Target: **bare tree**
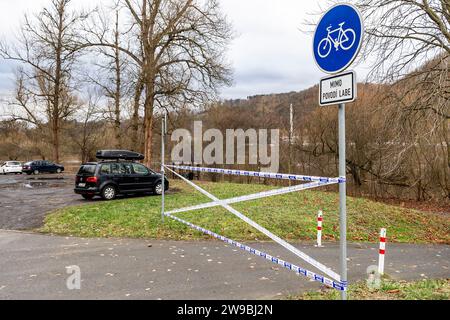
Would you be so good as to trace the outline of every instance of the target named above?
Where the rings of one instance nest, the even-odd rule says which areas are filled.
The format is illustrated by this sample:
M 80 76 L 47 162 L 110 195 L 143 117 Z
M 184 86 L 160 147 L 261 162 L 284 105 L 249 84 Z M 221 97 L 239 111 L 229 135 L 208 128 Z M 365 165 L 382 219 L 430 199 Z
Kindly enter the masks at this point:
M 382 80 L 397 80 L 413 71 L 433 58 L 439 55 L 444 59 L 450 55 L 450 3 L 446 0 L 354 0 L 355 4 L 360 8 L 364 16 L 366 28 L 366 36 L 363 54 L 363 59 L 369 58 L 371 60 L 375 59 L 375 67 L 372 74 Z
M 84 163 L 93 159 L 91 159 L 95 153 L 95 148 L 97 147 L 99 135 L 105 133 L 98 130 L 98 126 L 101 116 L 100 106 L 101 95 L 95 92 L 90 92 L 88 96 L 77 111 L 76 117 L 78 120 L 73 123 L 67 130 L 69 136 L 80 151 L 81 161 Z
M 122 133 L 122 101 L 124 92 L 127 88 L 123 83 L 123 76 L 126 72 L 127 62 L 124 58 L 123 60 L 120 49 L 120 37 L 121 35 L 119 25 L 119 12 L 116 10 L 115 19 L 115 26 L 112 31 L 113 37 L 114 48 L 100 46 L 95 48 L 93 53 L 100 58 L 95 64 L 98 67 L 93 70 L 94 75 L 89 75 L 89 81 L 93 83 L 101 89 L 110 101 L 105 112 L 107 120 L 113 124 L 115 139 L 115 147 L 121 149 L 123 144 Z M 108 19 L 104 16 L 102 23 L 108 23 Z
M 419 114 L 427 120 L 435 122 L 437 129 L 441 127 L 442 120 L 448 120 L 450 116 L 450 82 L 449 78 L 450 42 L 450 2 L 446 0 L 354 0 L 355 4 L 361 9 L 365 18 L 366 30 L 366 37 L 361 59 L 375 62 L 370 76 L 372 80 L 390 83 L 408 82 L 401 86 L 407 90 L 392 90 L 391 95 L 401 104 L 399 110 L 412 116 Z M 407 99 L 413 95 L 415 99 Z
M 135 92 L 135 102 L 140 101 L 140 94 L 143 94 L 144 136 L 145 144 L 144 148 L 145 162 L 150 165 L 152 158 L 153 125 L 154 115 L 157 109 L 171 108 L 189 105 L 193 106 L 210 98 L 217 93 L 219 86 L 230 83 L 230 71 L 224 60 L 224 52 L 231 37 L 230 27 L 225 18 L 221 13 L 218 2 L 214 0 L 201 1 L 193 0 L 182 1 L 178 0 L 121 0 L 122 7 L 129 20 L 130 39 L 127 44 L 120 47 L 120 51 L 126 54 L 138 67 L 138 79 Z M 115 43 L 106 37 L 107 30 L 102 30 L 94 25 L 90 25 L 85 28 L 87 35 L 85 40 L 85 46 L 104 46 L 114 48 Z M 139 115 L 135 111 L 134 120 Z
M 0 56 L 6 59 L 17 61 L 22 65 L 17 72 L 17 80 L 15 100 L 10 107 L 12 116 L 16 120 L 25 121 L 41 128 L 47 125 L 50 129 L 50 136 L 53 152 L 53 160 L 59 161 L 60 155 L 60 134 L 62 125 L 73 113 L 77 105 L 76 99 L 72 93 L 73 89 L 73 70 L 79 48 L 76 44 L 77 31 L 76 27 L 79 21 L 85 17 L 69 11 L 70 0 L 52 0 L 50 6 L 32 17 L 26 16 L 18 39 L 19 45 L 15 47 L 11 47 L 2 41 L 0 45 Z
M 450 141 L 449 136 L 450 102 L 450 2 L 445 0 L 354 0 L 355 4 L 362 10 L 366 23 L 366 38 L 362 58 L 369 61 L 374 59 L 374 66 L 370 75 L 371 79 L 395 85 L 389 88 L 385 102 L 394 105 L 385 116 L 390 123 L 395 118 L 395 126 L 403 135 L 402 145 L 406 148 L 399 154 L 408 155 L 405 149 L 415 150 L 414 154 L 417 159 L 417 170 L 412 176 L 417 176 L 416 183 L 420 187 L 424 178 L 425 170 L 420 170 L 424 159 L 418 160 L 425 148 L 429 148 L 429 144 L 439 145 L 446 154 L 446 160 L 443 168 L 446 178 L 448 196 L 450 197 L 450 188 L 448 184 L 450 164 Z

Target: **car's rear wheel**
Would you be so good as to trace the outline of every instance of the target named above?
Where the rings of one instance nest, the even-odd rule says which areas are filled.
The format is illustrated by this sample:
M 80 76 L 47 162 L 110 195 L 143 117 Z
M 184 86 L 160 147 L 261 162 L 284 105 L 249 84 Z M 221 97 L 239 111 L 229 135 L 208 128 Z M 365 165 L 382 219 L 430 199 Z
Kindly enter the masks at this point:
M 116 198 L 117 194 L 116 188 L 114 186 L 110 185 L 109 185 L 105 187 L 104 187 L 102 191 L 101 195 L 103 199 L 109 201 L 109 200 L 113 200 Z
M 94 197 L 94 195 L 88 195 L 84 194 L 86 195 L 82 195 L 83 198 L 87 200 L 92 200 Z
M 162 195 L 163 190 L 162 186 L 162 182 L 158 182 L 154 187 L 154 194 L 158 195 Z
M 34 170 L 33 174 L 34 172 L 34 175 L 38 175 L 39 174 L 39 170 Z

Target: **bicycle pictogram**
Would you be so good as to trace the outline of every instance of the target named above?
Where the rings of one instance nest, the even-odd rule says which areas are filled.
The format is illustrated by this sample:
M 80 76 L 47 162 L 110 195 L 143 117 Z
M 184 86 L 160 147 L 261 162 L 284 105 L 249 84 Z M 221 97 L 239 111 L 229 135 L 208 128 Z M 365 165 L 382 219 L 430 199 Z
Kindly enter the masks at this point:
M 356 34 L 354 30 L 350 28 L 345 29 L 343 28 L 345 21 L 339 24 L 339 28 L 333 30 L 331 25 L 326 29 L 328 33 L 326 38 L 322 39 L 319 44 L 317 49 L 318 51 L 318 55 L 322 58 L 326 58 L 331 52 L 332 47 L 334 46 L 335 50 L 339 52 L 339 47 L 345 51 L 346 51 L 352 48 L 356 41 Z M 338 33 L 337 38 L 333 38 L 332 35 Z

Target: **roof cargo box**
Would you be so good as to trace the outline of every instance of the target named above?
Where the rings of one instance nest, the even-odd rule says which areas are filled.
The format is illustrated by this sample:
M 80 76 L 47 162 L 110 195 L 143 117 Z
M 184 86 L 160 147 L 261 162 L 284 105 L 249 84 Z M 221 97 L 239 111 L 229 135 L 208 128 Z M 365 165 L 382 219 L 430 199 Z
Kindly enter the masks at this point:
M 124 150 L 100 150 L 98 151 L 97 152 L 96 157 L 101 160 L 115 160 L 119 159 L 128 160 L 144 160 L 144 155 L 135 152 Z

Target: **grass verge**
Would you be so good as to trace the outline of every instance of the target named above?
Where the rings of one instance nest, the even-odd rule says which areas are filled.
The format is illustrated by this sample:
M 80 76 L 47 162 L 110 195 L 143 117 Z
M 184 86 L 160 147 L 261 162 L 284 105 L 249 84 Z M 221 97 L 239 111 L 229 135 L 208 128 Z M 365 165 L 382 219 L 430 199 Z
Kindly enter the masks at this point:
M 379 289 L 370 289 L 364 281 L 353 285 L 349 285 L 348 300 L 450 300 L 450 279 L 445 280 L 424 280 L 412 282 L 387 280 L 383 280 Z M 327 288 L 316 292 L 309 292 L 299 296 L 291 296 L 287 298 L 290 300 L 336 300 L 340 299 L 340 294 L 337 290 Z
M 48 233 L 86 237 L 120 237 L 183 240 L 204 239 L 208 237 L 168 218 L 165 224 L 161 224 L 160 197 L 151 196 L 147 197 L 125 199 L 109 202 L 97 201 L 81 206 L 69 207 L 55 211 L 46 218 L 44 226 L 37 231 Z M 333 241 L 339 237 L 338 193 L 311 191 L 301 192 L 233 205 L 236 209 L 283 238 L 290 240 L 314 240 L 316 236 L 316 214 L 319 209 L 324 210 L 324 228 L 323 233 L 324 241 Z M 348 240 L 358 242 L 377 242 L 380 228 L 384 227 L 388 229 L 389 242 L 412 243 L 450 243 L 450 218 L 410 209 L 393 206 L 361 198 L 348 197 Z M 179 217 L 223 235 L 238 240 L 267 240 L 264 236 L 222 208 L 212 208 L 193 212 L 180 214 Z M 209 202 L 207 198 L 180 181 L 171 181 L 171 191 L 167 196 L 166 206 L 168 210 Z M 221 199 L 259 192 L 274 188 L 262 185 L 245 185 L 241 184 L 200 182 L 201 186 Z

